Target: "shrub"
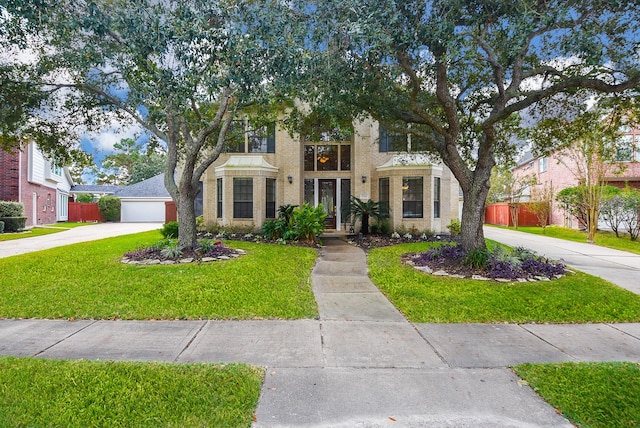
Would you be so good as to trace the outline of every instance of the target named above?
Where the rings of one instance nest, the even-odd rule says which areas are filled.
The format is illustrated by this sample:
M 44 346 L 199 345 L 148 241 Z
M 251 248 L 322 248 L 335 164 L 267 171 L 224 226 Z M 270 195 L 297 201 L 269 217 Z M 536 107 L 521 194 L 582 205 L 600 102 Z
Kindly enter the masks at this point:
M 24 216 L 24 205 L 22 202 L 8 201 L 0 201 L 0 217 L 20 217 Z
M 101 214 L 104 220 L 107 221 L 116 222 L 120 220 L 121 207 L 121 203 L 120 199 L 114 196 L 104 196 L 99 199 L 98 203 L 98 207 Z
M 317 237 L 324 231 L 326 214 L 324 213 L 322 205 L 314 208 L 305 203 L 302 207 L 296 208 L 293 213 L 293 229 L 298 239 L 304 241 L 311 243 L 317 243 L 318 241 Z
M 0 233 L 3 233 L 4 231 L 4 222 L 2 221 L 0 221 Z
M 25 228 L 26 224 L 27 217 L 0 217 L 0 221 L 4 222 L 4 231 L 9 232 L 17 232 L 22 230 Z
M 83 203 L 92 203 L 94 200 L 94 198 L 92 194 L 80 194 L 76 196 L 76 202 Z
M 461 232 L 461 224 L 460 220 L 456 219 L 452 219 L 450 223 L 447 227 L 447 228 L 452 236 L 456 236 L 460 234 Z
M 177 221 L 171 221 L 173 222 L 168 222 L 164 224 L 162 228 L 161 227 L 160 232 L 165 239 L 174 239 L 178 238 L 179 234 L 179 230 L 178 223 Z
M 474 250 L 467 253 L 464 259 L 463 263 L 471 268 L 484 269 L 488 267 L 491 254 L 488 249 L 484 248 L 479 248 Z

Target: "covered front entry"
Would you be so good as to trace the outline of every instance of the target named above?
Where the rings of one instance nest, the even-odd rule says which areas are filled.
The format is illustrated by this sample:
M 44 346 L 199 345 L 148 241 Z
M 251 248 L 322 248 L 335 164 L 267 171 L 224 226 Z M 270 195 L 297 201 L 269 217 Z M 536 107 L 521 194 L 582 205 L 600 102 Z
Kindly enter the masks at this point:
M 318 179 L 319 195 L 319 203 L 322 204 L 324 211 L 327 215 L 325 219 L 325 227 L 328 229 L 336 229 L 336 215 L 337 209 L 336 196 L 336 179 Z

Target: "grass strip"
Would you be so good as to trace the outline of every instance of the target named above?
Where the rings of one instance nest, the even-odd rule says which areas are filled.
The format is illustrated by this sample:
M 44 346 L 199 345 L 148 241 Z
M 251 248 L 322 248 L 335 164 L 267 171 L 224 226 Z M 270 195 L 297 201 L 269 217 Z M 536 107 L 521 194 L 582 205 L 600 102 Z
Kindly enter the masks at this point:
M 556 226 L 550 226 L 546 227 L 544 233 L 541 227 L 526 226 L 515 229 L 512 227 L 499 227 L 501 228 L 550 237 L 572 241 L 586 243 L 587 235 L 586 231 Z M 637 254 L 640 254 L 640 241 L 632 241 L 627 233 L 623 234 L 619 237 L 616 237 L 615 233 L 608 231 L 597 231 L 595 239 L 595 244 L 601 246 Z
M 0 357 L 0 414 L 2 426 L 95 427 L 249 427 L 259 396 L 264 372 L 262 368 L 238 364 L 228 365 L 119 362 L 66 361 L 8 357 Z
M 317 254 L 314 249 L 297 247 L 228 241 L 227 245 L 247 250 L 247 254 L 236 259 L 218 262 L 147 266 L 126 265 L 119 261 L 125 252 L 156 243 L 162 237 L 157 230 L 142 233 L 71 245 L 28 254 L 0 259 L 0 317 L 17 318 L 112 319 L 291 319 L 312 318 L 319 314 L 311 287 L 310 274 Z
M 529 385 L 549 403 L 577 426 L 593 428 L 637 428 L 640 423 L 640 363 L 571 363 L 549 364 L 523 364 L 514 368 L 515 372 L 529 383 Z
M 493 322 L 526 323 L 531 322 L 543 323 L 640 322 L 640 296 L 613 285 L 599 278 L 578 272 L 553 281 L 518 283 L 503 283 L 428 275 L 401 263 L 401 256 L 406 253 L 421 252 L 437 244 L 426 243 L 399 245 L 371 250 L 368 257 L 369 273 L 372 280 L 399 310 L 412 322 L 433 323 L 486 323 Z

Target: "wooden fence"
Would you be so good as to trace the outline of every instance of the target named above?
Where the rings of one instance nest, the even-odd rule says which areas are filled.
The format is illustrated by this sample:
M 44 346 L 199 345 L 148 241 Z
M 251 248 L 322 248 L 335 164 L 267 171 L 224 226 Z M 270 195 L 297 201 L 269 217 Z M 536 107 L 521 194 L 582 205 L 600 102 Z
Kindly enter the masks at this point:
M 68 207 L 68 222 L 105 222 L 101 215 L 97 203 L 89 203 L 69 202 Z
M 495 203 L 487 205 L 485 212 L 485 223 L 490 224 L 506 226 L 514 226 L 513 221 L 513 217 L 511 214 L 511 210 L 517 210 L 517 222 L 518 226 L 540 226 L 540 223 L 535 215 L 528 208 L 529 204 L 527 203 L 512 204 L 506 203 Z

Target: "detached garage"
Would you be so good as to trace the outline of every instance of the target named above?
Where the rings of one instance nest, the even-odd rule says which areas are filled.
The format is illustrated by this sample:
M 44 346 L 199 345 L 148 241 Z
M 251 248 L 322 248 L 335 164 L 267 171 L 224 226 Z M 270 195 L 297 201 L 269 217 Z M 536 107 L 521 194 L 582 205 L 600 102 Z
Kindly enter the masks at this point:
M 172 199 L 164 185 L 164 174 L 160 174 L 151 178 L 118 190 L 113 194 L 121 199 L 121 222 L 159 222 L 163 223 L 165 220 L 165 202 L 172 201 Z

